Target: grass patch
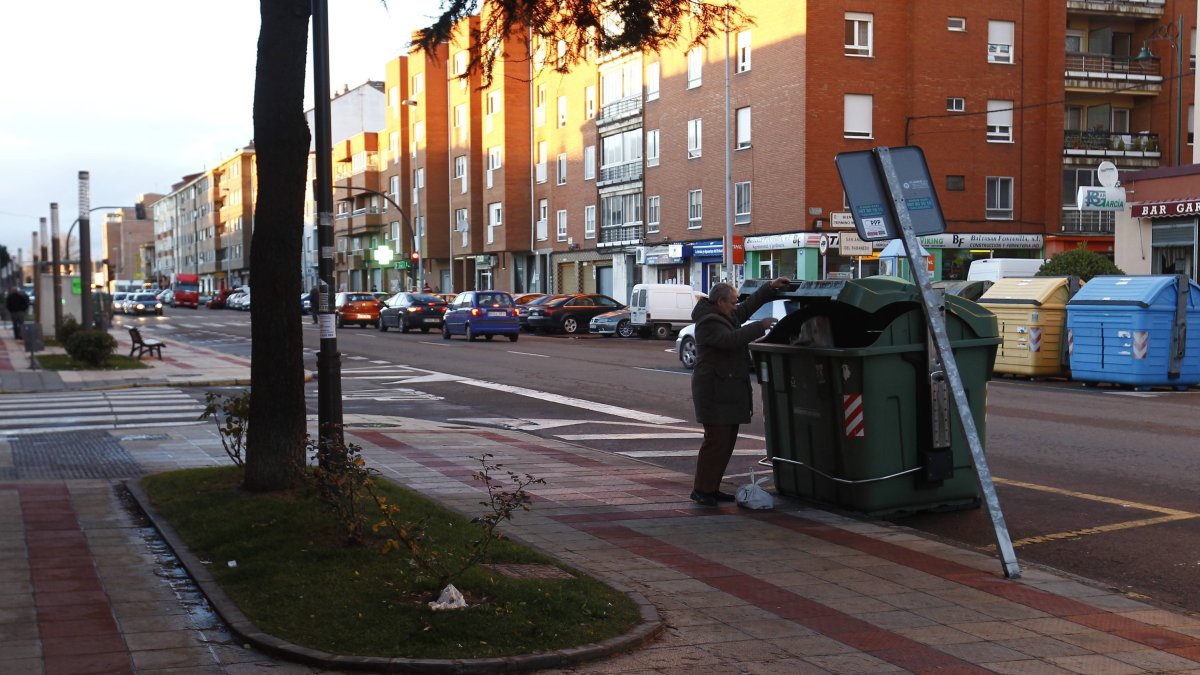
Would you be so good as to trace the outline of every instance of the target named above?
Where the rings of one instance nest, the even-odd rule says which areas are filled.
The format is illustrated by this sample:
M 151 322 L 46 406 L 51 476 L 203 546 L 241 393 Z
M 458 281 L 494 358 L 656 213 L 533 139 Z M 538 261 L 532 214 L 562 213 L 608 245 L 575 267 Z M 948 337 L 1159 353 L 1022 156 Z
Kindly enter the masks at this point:
M 297 644 L 342 655 L 423 658 L 464 658 L 509 656 L 582 645 L 622 634 L 639 621 L 638 607 L 623 594 L 508 539 L 495 542 L 488 551 L 487 563 L 538 563 L 555 565 L 573 574 L 571 579 L 513 579 L 476 565 L 452 582 L 467 598 L 469 608 L 434 612 L 426 604 L 441 592 L 401 553 L 381 554 L 382 540 L 365 547 L 345 547 L 335 518 L 308 490 L 271 494 L 251 494 L 240 489 L 241 469 L 232 466 L 170 472 L 145 478 L 140 482 L 160 513 L 174 526 L 193 554 L 210 563 L 211 574 L 240 609 L 263 631 Z M 443 555 L 461 555 L 482 530 L 478 524 L 406 489 L 378 479 L 376 486 L 391 503 L 401 506 L 404 520 L 429 519 L 429 529 Z
M 84 362 L 78 361 L 65 354 L 46 354 L 37 356 L 37 360 L 40 366 L 47 370 L 60 371 L 71 371 L 94 370 L 109 371 L 143 369 L 150 368 L 147 364 L 131 357 L 118 354 L 113 354 L 107 358 L 104 365 L 100 367 L 96 367 Z

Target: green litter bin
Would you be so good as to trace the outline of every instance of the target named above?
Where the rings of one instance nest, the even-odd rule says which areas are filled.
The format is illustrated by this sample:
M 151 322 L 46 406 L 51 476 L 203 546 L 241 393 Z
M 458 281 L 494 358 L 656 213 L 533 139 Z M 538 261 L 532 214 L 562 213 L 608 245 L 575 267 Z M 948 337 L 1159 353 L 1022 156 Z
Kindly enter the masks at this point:
M 803 282 L 781 295 L 797 300 L 795 310 L 783 318 L 765 338 L 750 347 L 763 397 L 768 458 L 772 464 L 778 492 L 871 515 L 895 515 L 919 511 L 974 507 L 980 503 L 969 445 L 960 427 L 949 386 L 930 384 L 939 380 L 930 363 L 931 349 L 918 287 L 893 277 L 871 277 L 858 280 Z M 986 386 L 1000 341 L 995 317 L 977 304 L 957 295 L 944 295 L 946 329 L 980 438 L 984 436 Z

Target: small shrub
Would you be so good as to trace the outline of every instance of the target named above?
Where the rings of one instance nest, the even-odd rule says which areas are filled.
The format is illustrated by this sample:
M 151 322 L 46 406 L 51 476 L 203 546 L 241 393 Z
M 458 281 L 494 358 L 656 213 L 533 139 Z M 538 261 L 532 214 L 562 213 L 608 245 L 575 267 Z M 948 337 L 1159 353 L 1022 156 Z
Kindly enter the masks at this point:
M 64 319 L 56 337 L 60 344 L 64 345 L 69 341 L 70 337 L 82 328 L 81 324 L 72 316 L 67 316 Z
M 1090 251 L 1082 246 L 1056 255 L 1043 265 L 1037 274 L 1041 276 L 1076 276 L 1085 282 L 1096 276 L 1105 275 L 1123 275 L 1123 271 L 1104 255 Z
M 102 366 L 107 359 L 114 353 L 116 346 L 116 340 L 104 330 L 81 329 L 74 332 L 65 344 L 66 352 L 75 360 L 97 367 Z
M 210 391 L 206 393 L 206 405 L 200 419 L 216 418 L 219 433 L 225 452 L 238 467 L 244 466 L 245 445 L 248 431 L 250 391 L 246 390 L 236 396 L 226 396 Z

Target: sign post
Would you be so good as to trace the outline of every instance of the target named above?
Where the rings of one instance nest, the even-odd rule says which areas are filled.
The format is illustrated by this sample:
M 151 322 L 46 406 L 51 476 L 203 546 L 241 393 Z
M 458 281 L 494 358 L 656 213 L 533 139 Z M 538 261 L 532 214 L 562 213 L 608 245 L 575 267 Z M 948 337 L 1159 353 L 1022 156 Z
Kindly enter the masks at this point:
M 841 153 L 835 159 L 859 236 L 866 241 L 902 238 L 913 275 L 919 288 L 929 333 L 936 349 L 931 351 L 931 384 L 935 389 L 949 385 L 963 431 L 970 448 L 978 482 L 991 519 L 1004 574 L 1009 578 L 1019 578 L 1020 571 L 971 410 L 946 330 L 943 312 L 944 299 L 934 291 L 916 236 L 944 232 L 945 224 L 922 151 L 915 145 L 895 148 L 878 147 L 870 151 Z

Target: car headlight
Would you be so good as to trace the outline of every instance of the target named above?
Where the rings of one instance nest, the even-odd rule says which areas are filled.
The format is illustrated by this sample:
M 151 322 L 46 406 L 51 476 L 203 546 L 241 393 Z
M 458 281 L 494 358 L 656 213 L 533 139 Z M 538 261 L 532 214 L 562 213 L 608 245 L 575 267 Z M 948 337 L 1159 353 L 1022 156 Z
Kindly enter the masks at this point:
M 143 304 L 139 303 L 140 304 L 137 304 L 135 308 L 139 310 L 145 309 L 145 307 Z
M 161 309 L 162 308 L 162 304 L 163 303 L 159 302 L 155 304 L 155 308 L 157 309 Z

